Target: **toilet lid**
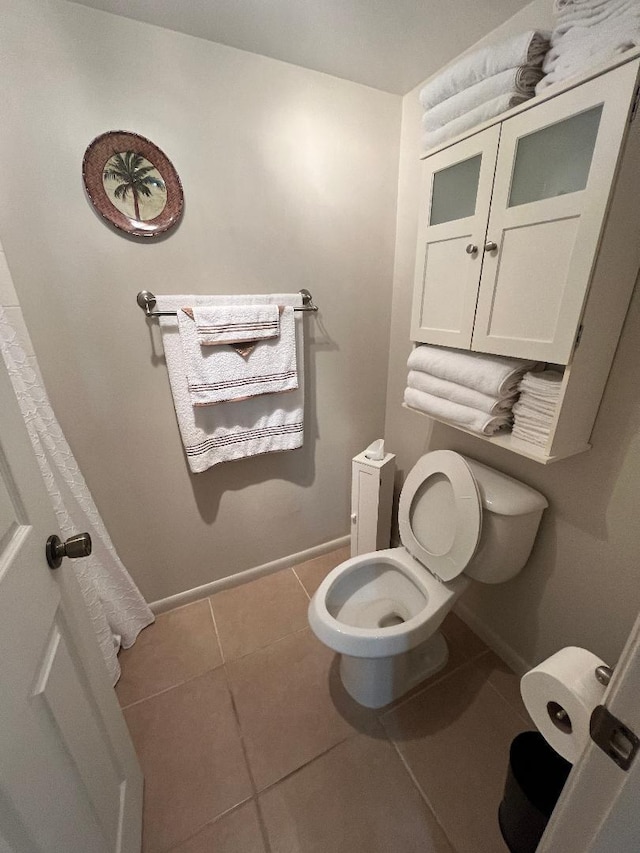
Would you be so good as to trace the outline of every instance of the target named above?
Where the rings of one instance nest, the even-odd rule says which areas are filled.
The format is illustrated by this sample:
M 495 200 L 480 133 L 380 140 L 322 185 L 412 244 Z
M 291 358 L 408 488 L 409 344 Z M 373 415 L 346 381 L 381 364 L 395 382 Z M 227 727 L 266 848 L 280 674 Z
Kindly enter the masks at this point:
M 419 460 L 408 475 L 401 493 L 398 516 L 401 542 L 409 553 L 444 581 L 452 580 L 464 571 L 475 552 L 479 542 L 482 524 L 482 504 L 479 491 L 471 469 L 462 456 L 452 451 L 442 450 L 426 454 Z

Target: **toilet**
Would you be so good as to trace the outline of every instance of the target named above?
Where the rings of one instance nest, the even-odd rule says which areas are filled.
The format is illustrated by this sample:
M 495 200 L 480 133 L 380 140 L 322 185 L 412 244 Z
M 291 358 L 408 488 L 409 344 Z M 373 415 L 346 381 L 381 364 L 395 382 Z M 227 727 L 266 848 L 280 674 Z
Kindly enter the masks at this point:
M 527 563 L 547 500 L 533 488 L 476 461 L 449 450 L 437 450 L 421 457 L 408 475 L 401 493 L 398 514 L 401 546 L 350 558 L 328 573 L 309 604 L 309 622 L 314 634 L 326 645 L 340 654 L 340 675 L 346 691 L 359 703 L 370 708 L 381 708 L 445 666 L 448 659 L 447 643 L 438 628 L 472 579 L 489 584 L 502 583 L 514 577 Z

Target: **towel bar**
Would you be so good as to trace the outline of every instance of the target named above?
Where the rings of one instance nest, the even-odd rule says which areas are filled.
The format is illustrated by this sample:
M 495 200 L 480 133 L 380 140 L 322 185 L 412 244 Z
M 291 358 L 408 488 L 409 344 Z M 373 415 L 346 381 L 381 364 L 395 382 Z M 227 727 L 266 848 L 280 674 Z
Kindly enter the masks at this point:
M 137 303 L 143 310 L 147 317 L 173 316 L 177 315 L 175 311 L 153 311 L 157 301 L 155 296 L 151 291 L 144 290 L 137 293 Z M 303 288 L 299 291 L 302 296 L 303 302 L 303 306 L 294 308 L 294 311 L 309 312 L 316 312 L 320 309 L 313 303 L 312 295 L 308 290 Z

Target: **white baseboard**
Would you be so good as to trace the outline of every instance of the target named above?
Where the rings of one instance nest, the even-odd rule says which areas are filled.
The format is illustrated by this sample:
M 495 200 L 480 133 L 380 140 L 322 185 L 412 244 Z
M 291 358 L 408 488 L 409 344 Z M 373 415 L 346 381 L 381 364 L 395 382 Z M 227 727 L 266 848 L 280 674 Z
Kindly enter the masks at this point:
M 478 618 L 470 608 L 462 602 L 458 602 L 454 609 L 457 614 L 489 647 L 493 651 L 520 677 L 531 669 L 533 665 L 528 663 L 491 628 Z
M 176 594 L 159 600 L 150 604 L 151 609 L 156 615 L 206 597 L 222 590 L 237 586 L 265 575 L 302 563 L 343 547 L 350 543 L 350 535 L 345 535 L 334 540 L 270 562 Z

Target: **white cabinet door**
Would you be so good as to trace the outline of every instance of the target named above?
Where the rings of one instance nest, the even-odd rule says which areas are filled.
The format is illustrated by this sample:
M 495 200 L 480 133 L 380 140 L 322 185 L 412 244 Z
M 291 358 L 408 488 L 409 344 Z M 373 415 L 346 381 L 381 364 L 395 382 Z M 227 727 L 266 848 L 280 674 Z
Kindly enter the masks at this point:
M 491 195 L 500 130 L 497 125 L 425 160 L 424 167 L 419 218 L 411 340 L 461 348 L 470 347 Z
M 69 560 L 52 572 L 45 561 L 45 543 L 49 534 L 58 532 L 56 522 L 3 362 L 0 357 L 0 646 L 2 650 L 0 673 L 0 850 L 15 853 L 139 853 L 141 842 L 142 775 Z
M 634 61 L 503 122 L 472 343 L 473 350 L 561 363 L 569 362 L 582 312 L 633 99 L 638 65 Z

